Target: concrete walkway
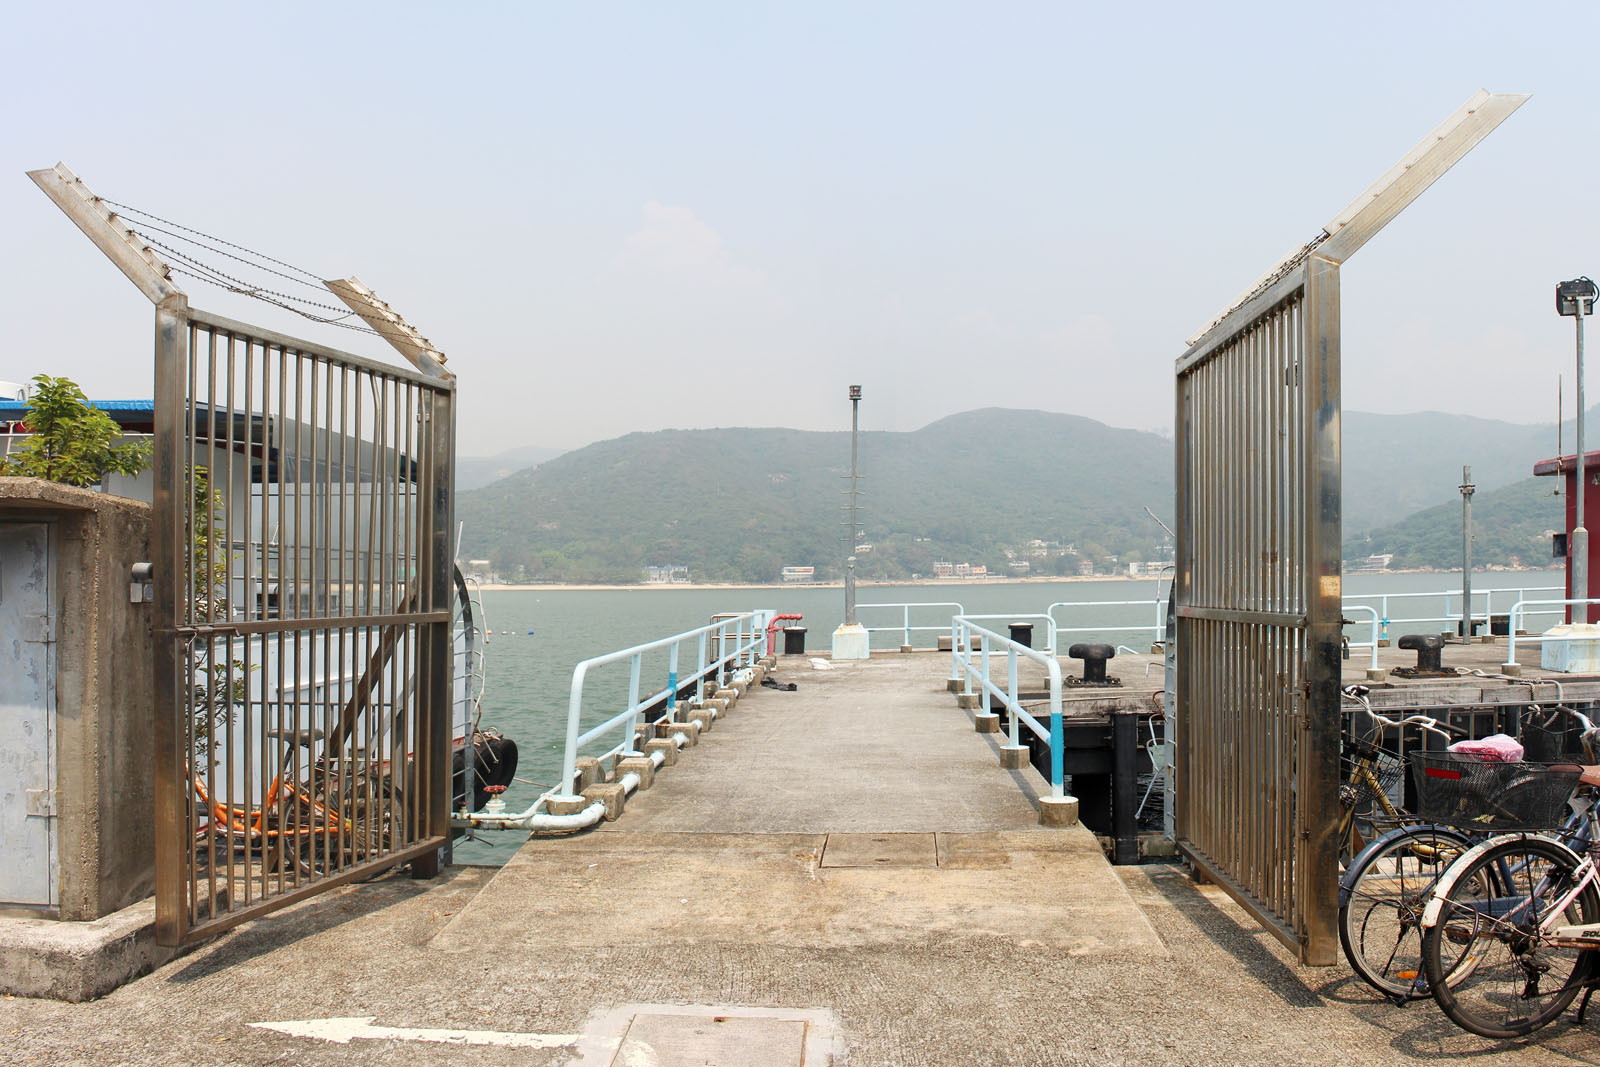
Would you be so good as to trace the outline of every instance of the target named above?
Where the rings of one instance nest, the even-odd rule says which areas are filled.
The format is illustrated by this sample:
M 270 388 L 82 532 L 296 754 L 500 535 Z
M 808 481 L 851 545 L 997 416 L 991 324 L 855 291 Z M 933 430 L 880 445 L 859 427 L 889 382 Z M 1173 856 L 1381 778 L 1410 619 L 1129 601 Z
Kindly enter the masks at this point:
M 949 659 L 912 654 L 814 673 L 800 660 L 784 660 L 778 675 L 799 682 L 797 694 L 755 690 L 611 825 L 573 840 L 528 842 L 501 871 L 461 867 L 434 884 L 393 877 L 331 893 L 282 915 L 255 922 L 94 1004 L 0 1000 L 0 1061 L 25 1064 L 310 1063 L 594 1064 L 851 1065 L 1274 1064 L 1403 1064 L 1477 1056 L 1518 1064 L 1600 1063 L 1600 1033 L 1563 1023 L 1524 1043 L 1501 1045 L 1461 1033 L 1426 1002 L 1399 1009 L 1378 1000 L 1343 968 L 1303 969 L 1215 888 L 1195 886 L 1176 865 L 1110 869 L 1085 831 L 1037 828 L 1029 798 L 1044 788 L 1032 771 L 1001 771 L 996 749 L 943 689 Z M 321 1041 L 251 1024 L 370 1016 L 381 1030 L 353 1039 L 348 1025 Z M 522 1046 L 464 1043 L 491 1033 Z

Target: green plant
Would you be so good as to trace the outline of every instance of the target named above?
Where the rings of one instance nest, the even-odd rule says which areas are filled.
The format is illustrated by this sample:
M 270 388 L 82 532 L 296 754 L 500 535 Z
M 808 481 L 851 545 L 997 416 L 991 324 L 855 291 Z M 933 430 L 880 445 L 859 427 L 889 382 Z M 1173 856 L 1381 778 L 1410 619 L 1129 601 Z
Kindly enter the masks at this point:
M 0 475 L 35 477 L 81 487 L 96 485 L 110 472 L 133 477 L 149 465 L 151 450 L 148 441 L 117 443 L 123 431 L 106 413 L 91 406 L 79 386 L 68 378 L 40 374 L 33 379 L 36 388 L 28 400 L 26 422 L 30 435 L 11 453 L 0 459 Z

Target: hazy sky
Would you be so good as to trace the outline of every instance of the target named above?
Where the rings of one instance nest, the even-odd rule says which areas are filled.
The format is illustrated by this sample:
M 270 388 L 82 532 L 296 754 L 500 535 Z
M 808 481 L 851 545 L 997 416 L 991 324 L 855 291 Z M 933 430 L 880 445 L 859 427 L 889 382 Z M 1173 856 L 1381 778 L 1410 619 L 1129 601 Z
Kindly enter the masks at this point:
M 1600 17 L 1590 5 L 1444 4 L 755 4 L 177 5 L 33 5 L 12 11 L 0 50 L 6 112 L 0 216 L 11 252 L 0 265 L 8 343 L 0 380 L 66 373 L 100 397 L 150 395 L 150 305 L 22 174 L 64 160 L 96 191 L 331 277 L 357 274 L 445 350 L 461 380 L 461 454 L 479 456 L 522 444 L 571 447 L 636 430 L 741 425 L 847 428 L 847 384 L 863 384 L 862 426 L 905 431 L 974 406 L 1042 407 L 1145 430 L 1172 424 L 1172 363 L 1193 333 L 1274 260 L 1305 240 L 1477 88 L 1535 96 L 1343 269 L 1345 406 L 1370 411 L 1446 410 L 1523 422 L 1554 421 L 1557 374 L 1572 398 L 1573 326 L 1554 312 L 1553 283 L 1600 269 L 1600 122 L 1593 62 Z M 382 344 L 188 282 L 194 305 L 385 359 L 399 358 Z

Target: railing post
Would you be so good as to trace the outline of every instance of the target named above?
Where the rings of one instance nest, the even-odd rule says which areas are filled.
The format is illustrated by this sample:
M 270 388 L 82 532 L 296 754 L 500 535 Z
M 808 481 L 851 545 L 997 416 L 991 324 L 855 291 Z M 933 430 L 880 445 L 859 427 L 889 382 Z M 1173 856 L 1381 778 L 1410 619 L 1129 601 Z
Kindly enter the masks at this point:
M 709 664 L 709 633 L 701 632 L 698 637 L 697 648 L 695 703 L 703 702 L 705 694 L 705 673 Z
M 667 716 L 668 721 L 675 721 L 677 704 L 679 645 L 675 641 L 669 649 L 669 662 Z
M 1050 699 L 1051 703 L 1050 741 L 1051 753 L 1051 796 L 1057 798 L 1064 797 L 1064 738 L 1062 720 L 1062 703 L 1060 668 L 1053 661 L 1049 666 L 1051 693 Z
M 1017 652 L 1015 647 L 1008 646 L 1008 692 L 1007 690 L 1010 747 L 1015 748 L 1019 745 L 1019 726 L 1020 716 L 1018 712 L 1018 673 Z
M 1388 596 L 1380 596 L 1381 630 L 1381 635 L 1380 640 L 1386 641 L 1389 640 L 1388 628 L 1390 623 L 1388 608 Z
M 903 605 L 904 610 L 903 617 L 903 647 L 911 647 L 910 630 L 910 604 Z
M 626 736 L 629 754 L 634 752 L 639 723 L 639 716 L 640 681 L 642 665 L 642 653 L 633 655 L 630 660 L 630 675 L 628 705 L 632 713 L 628 725 Z
M 577 745 L 582 702 L 582 690 L 586 674 L 585 666 L 581 663 L 575 670 L 569 698 L 569 710 L 567 734 L 564 750 L 561 776 L 558 781 L 562 796 L 572 796 L 576 773 Z
M 951 628 L 951 681 L 960 681 L 961 675 L 958 666 L 959 662 L 958 651 L 959 642 L 958 635 L 959 625 L 958 620 L 960 616 L 952 617 Z

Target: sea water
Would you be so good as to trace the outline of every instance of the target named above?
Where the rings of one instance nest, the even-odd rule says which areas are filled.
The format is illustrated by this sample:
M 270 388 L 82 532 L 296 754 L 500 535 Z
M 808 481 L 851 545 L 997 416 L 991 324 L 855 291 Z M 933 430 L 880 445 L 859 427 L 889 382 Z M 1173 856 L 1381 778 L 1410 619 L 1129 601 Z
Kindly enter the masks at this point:
M 832 631 L 843 619 L 843 591 L 838 587 L 788 586 L 784 587 L 583 589 L 539 588 L 485 591 L 482 596 L 489 629 L 482 722 L 515 740 L 519 748 L 518 780 L 504 796 L 509 810 L 522 811 L 558 777 L 565 739 L 573 670 L 580 661 L 703 626 L 716 614 L 764 609 L 805 616 L 796 626 L 805 626 L 808 652 L 827 656 Z M 902 609 L 866 607 L 873 604 L 936 603 L 961 605 L 913 609 L 911 625 L 948 629 L 951 615 L 1043 615 L 1054 603 L 1058 626 L 1091 630 L 1058 635 L 1060 650 L 1077 641 L 1095 640 L 1147 649 L 1170 583 L 1166 580 L 1075 580 L 1056 582 L 987 582 L 979 584 L 864 585 L 858 588 L 859 620 L 873 630 L 873 648 L 898 648 L 905 640 Z M 1345 601 L 1379 606 L 1378 595 L 1389 593 L 1388 618 L 1434 621 L 1391 624 L 1389 636 L 1453 628 L 1440 621 L 1448 611 L 1460 617 L 1461 573 L 1348 574 L 1344 580 Z M 1507 613 L 1516 599 L 1560 598 L 1562 570 L 1476 573 L 1473 577 L 1475 610 L 1481 614 L 1487 589 L 1493 613 Z M 591 671 L 583 699 L 585 727 L 619 712 L 626 705 L 628 666 L 621 662 Z M 502 863 L 526 836 L 509 830 L 457 846 L 457 862 Z M 649 694 L 667 686 L 667 655 L 660 651 L 645 657 L 640 691 Z M 786 660 L 780 678 L 805 687 L 809 664 Z M 1370 626 L 1366 612 L 1346 612 L 1358 622 L 1346 631 L 1352 641 L 1366 641 Z M 680 647 L 680 676 L 692 671 L 697 645 L 691 640 Z M 909 643 L 919 648 L 935 646 L 937 633 L 914 629 Z M 1043 620 L 1036 620 L 1034 645 L 1043 645 Z M 996 619 L 989 628 L 1005 633 L 1007 619 Z M 1145 627 L 1136 631 L 1108 627 Z

